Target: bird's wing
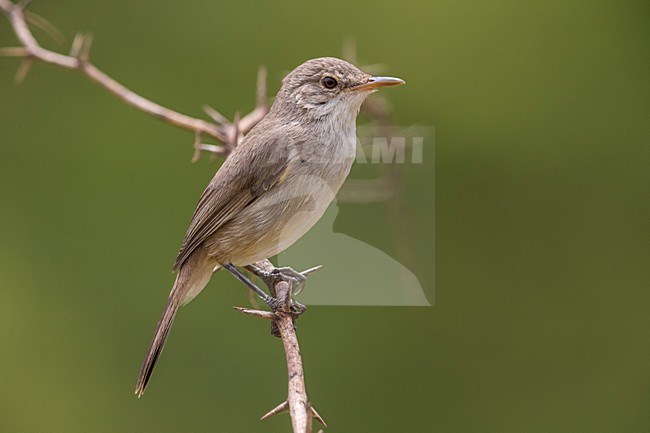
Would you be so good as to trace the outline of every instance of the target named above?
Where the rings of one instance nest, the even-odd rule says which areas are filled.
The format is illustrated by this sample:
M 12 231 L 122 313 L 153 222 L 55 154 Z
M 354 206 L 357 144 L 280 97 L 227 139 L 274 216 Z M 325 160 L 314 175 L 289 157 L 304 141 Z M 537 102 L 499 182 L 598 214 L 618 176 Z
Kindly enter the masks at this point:
M 235 215 L 271 188 L 281 182 L 289 167 L 289 160 L 287 147 L 288 137 L 264 137 L 252 129 L 245 139 L 225 161 L 201 196 L 184 239 L 173 269 L 177 271 L 193 251 Z

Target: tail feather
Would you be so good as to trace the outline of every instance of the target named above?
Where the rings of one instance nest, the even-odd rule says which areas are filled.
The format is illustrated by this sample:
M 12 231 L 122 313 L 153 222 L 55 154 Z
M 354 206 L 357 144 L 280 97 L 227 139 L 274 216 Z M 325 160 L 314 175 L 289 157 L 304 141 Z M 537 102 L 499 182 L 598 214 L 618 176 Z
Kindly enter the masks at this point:
M 135 394 L 139 397 L 143 394 L 150 378 L 157 361 L 162 351 L 180 304 L 180 300 L 175 294 L 175 289 L 170 296 L 166 307 L 157 327 L 141 369 L 137 383 Z
M 211 262 L 201 248 L 197 248 L 179 270 L 165 309 L 157 327 L 142 366 L 135 390 L 135 394 L 139 397 L 143 394 L 158 359 L 161 353 L 179 307 L 186 304 L 201 292 L 208 282 L 215 267 L 215 263 Z

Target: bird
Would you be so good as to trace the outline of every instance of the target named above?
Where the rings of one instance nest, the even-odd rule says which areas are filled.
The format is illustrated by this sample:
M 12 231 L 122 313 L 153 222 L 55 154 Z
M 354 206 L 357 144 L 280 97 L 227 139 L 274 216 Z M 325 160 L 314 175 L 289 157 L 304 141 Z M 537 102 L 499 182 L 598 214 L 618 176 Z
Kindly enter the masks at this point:
M 405 84 L 400 78 L 371 76 L 350 63 L 334 57 L 322 57 L 309 60 L 298 66 L 286 76 L 268 113 L 243 139 L 225 160 L 200 197 L 173 267 L 176 278 L 140 371 L 135 392 L 138 397 L 142 396 L 165 344 L 179 307 L 188 303 L 204 289 L 215 271 L 226 269 L 242 280 L 237 269 L 276 255 L 290 246 L 306 233 L 322 216 L 349 173 L 356 156 L 356 119 L 363 101 L 378 88 Z

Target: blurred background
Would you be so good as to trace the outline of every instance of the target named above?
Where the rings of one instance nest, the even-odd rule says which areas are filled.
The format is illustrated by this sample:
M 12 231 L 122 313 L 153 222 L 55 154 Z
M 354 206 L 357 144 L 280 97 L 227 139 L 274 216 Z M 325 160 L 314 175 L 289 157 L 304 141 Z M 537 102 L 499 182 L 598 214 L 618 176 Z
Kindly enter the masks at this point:
M 333 230 L 362 241 L 405 263 L 415 274 L 433 307 L 312 307 L 298 323 L 310 398 L 335 432 L 650 432 L 649 305 L 650 163 L 650 4 L 645 1 L 504 1 L 301 2 L 117 1 L 35 1 L 30 9 L 52 21 L 68 39 L 66 47 L 57 47 L 41 31 L 34 31 L 44 46 L 65 52 L 76 31 L 92 31 L 95 36 L 91 57 L 99 67 L 137 92 L 182 112 L 201 117 L 200 104 L 209 103 L 228 115 L 253 108 L 257 66 L 268 66 L 270 94 L 277 92 L 282 75 L 308 58 L 340 54 L 344 40 L 355 39 L 361 64 L 384 63 L 386 73 L 404 78 L 409 85 L 382 93 L 392 104 L 395 125 L 435 127 L 435 159 L 433 140 L 425 140 L 423 164 L 404 164 L 400 197 L 409 258 L 402 257 L 383 204 L 340 203 Z M 281 343 L 268 335 L 267 324 L 232 311 L 231 306 L 249 304 L 244 289 L 229 275 L 216 275 L 204 293 L 179 314 L 167 347 L 144 398 L 133 397 L 136 375 L 173 280 L 171 267 L 197 199 L 220 163 L 191 163 L 193 136 L 130 108 L 75 73 L 37 63 L 21 86 L 12 83 L 18 60 L 2 58 L 0 66 L 0 430 L 4 432 L 287 432 L 290 421 L 285 414 L 261 423 L 257 418 L 286 397 L 286 375 Z M 0 46 L 15 46 L 15 38 L 4 16 L 0 18 Z M 370 178 L 375 167 L 358 165 L 351 178 Z M 336 268 L 321 271 L 331 281 Z

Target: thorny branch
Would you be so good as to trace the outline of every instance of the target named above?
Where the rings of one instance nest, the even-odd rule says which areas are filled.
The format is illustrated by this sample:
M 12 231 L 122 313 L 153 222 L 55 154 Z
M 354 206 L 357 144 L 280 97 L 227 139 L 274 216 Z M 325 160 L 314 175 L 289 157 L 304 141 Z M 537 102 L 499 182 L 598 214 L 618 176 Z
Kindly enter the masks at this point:
M 273 285 L 269 285 L 269 289 L 280 302 L 280 306 L 276 308 L 271 312 L 238 307 L 236 309 L 246 314 L 272 320 L 282 339 L 285 352 L 288 378 L 288 395 L 287 399 L 264 415 L 261 419 L 264 420 L 282 412 L 289 411 L 294 433 L 312 433 L 312 420 L 314 419 L 326 428 L 325 422 L 308 400 L 305 383 L 303 365 L 298 341 L 294 325 L 295 319 L 305 310 L 295 310 L 292 306 L 291 295 L 293 287 L 291 279 L 286 279 Z M 274 270 L 274 266 L 266 259 L 255 264 L 258 268 L 269 273 Z M 305 274 L 317 268 L 304 272 Z
M 8 0 L 0 0 L 0 9 L 8 18 L 18 39 L 22 46 L 1 48 L 0 56 L 19 57 L 24 59 L 15 77 L 17 83 L 23 82 L 34 61 L 39 61 L 79 72 L 129 105 L 179 128 L 195 132 L 197 139 L 195 143 L 195 150 L 226 156 L 249 130 L 264 117 L 268 110 L 266 92 L 266 72 L 264 68 L 259 69 L 257 88 L 257 105 L 254 110 L 242 118 L 230 123 L 225 117 L 209 106 L 203 108 L 213 121 L 194 118 L 165 107 L 139 95 L 118 82 L 92 64 L 90 60 L 90 50 L 93 35 L 78 33 L 75 37 L 68 55 L 58 53 L 41 47 L 29 29 L 28 21 L 34 21 L 46 25 L 47 21 L 35 14 L 25 11 L 28 1 L 15 4 Z M 203 145 L 200 139 L 203 134 L 224 143 L 225 146 Z
M 45 19 L 26 10 L 31 0 L 22 0 L 16 4 L 9 0 L 0 0 L 0 9 L 7 17 L 21 46 L 0 48 L 0 56 L 22 58 L 22 63 L 15 76 L 16 84 L 24 81 L 32 65 L 38 61 L 77 71 L 127 104 L 174 126 L 193 132 L 195 136 L 193 161 L 197 161 L 202 151 L 215 156 L 226 157 L 252 128 L 263 119 L 268 110 L 265 67 L 260 67 L 258 72 L 256 106 L 251 112 L 242 117 L 237 113 L 232 122 L 212 107 L 206 105 L 202 107 L 210 120 L 195 118 L 170 109 L 152 101 L 132 91 L 96 67 L 90 60 L 90 50 L 92 43 L 92 34 L 78 33 L 74 38 L 69 54 L 63 54 L 43 48 L 34 37 L 29 27 L 30 24 L 42 29 L 59 42 L 64 39 L 58 30 Z M 286 357 L 288 376 L 288 398 L 261 418 L 266 419 L 281 412 L 289 411 L 295 433 L 311 433 L 313 418 L 326 427 L 325 423 L 309 402 L 306 391 L 302 361 L 294 324 L 295 319 L 302 311 L 297 313 L 290 308 L 292 288 L 290 281 L 281 281 L 269 288 L 283 304 L 272 312 L 236 307 L 239 312 L 272 320 L 283 341 Z M 364 202 L 386 200 L 393 195 L 398 179 L 394 169 L 389 167 L 390 171 L 373 181 L 348 182 L 348 200 Z M 373 102 L 367 101 L 362 110 L 389 138 L 393 134 L 387 128 L 390 111 L 384 101 L 376 97 Z M 356 64 L 356 54 L 352 45 L 348 44 L 345 58 Z M 273 271 L 273 265 L 267 260 L 255 264 L 260 270 Z M 220 141 L 222 145 L 208 144 L 201 142 L 204 135 Z

